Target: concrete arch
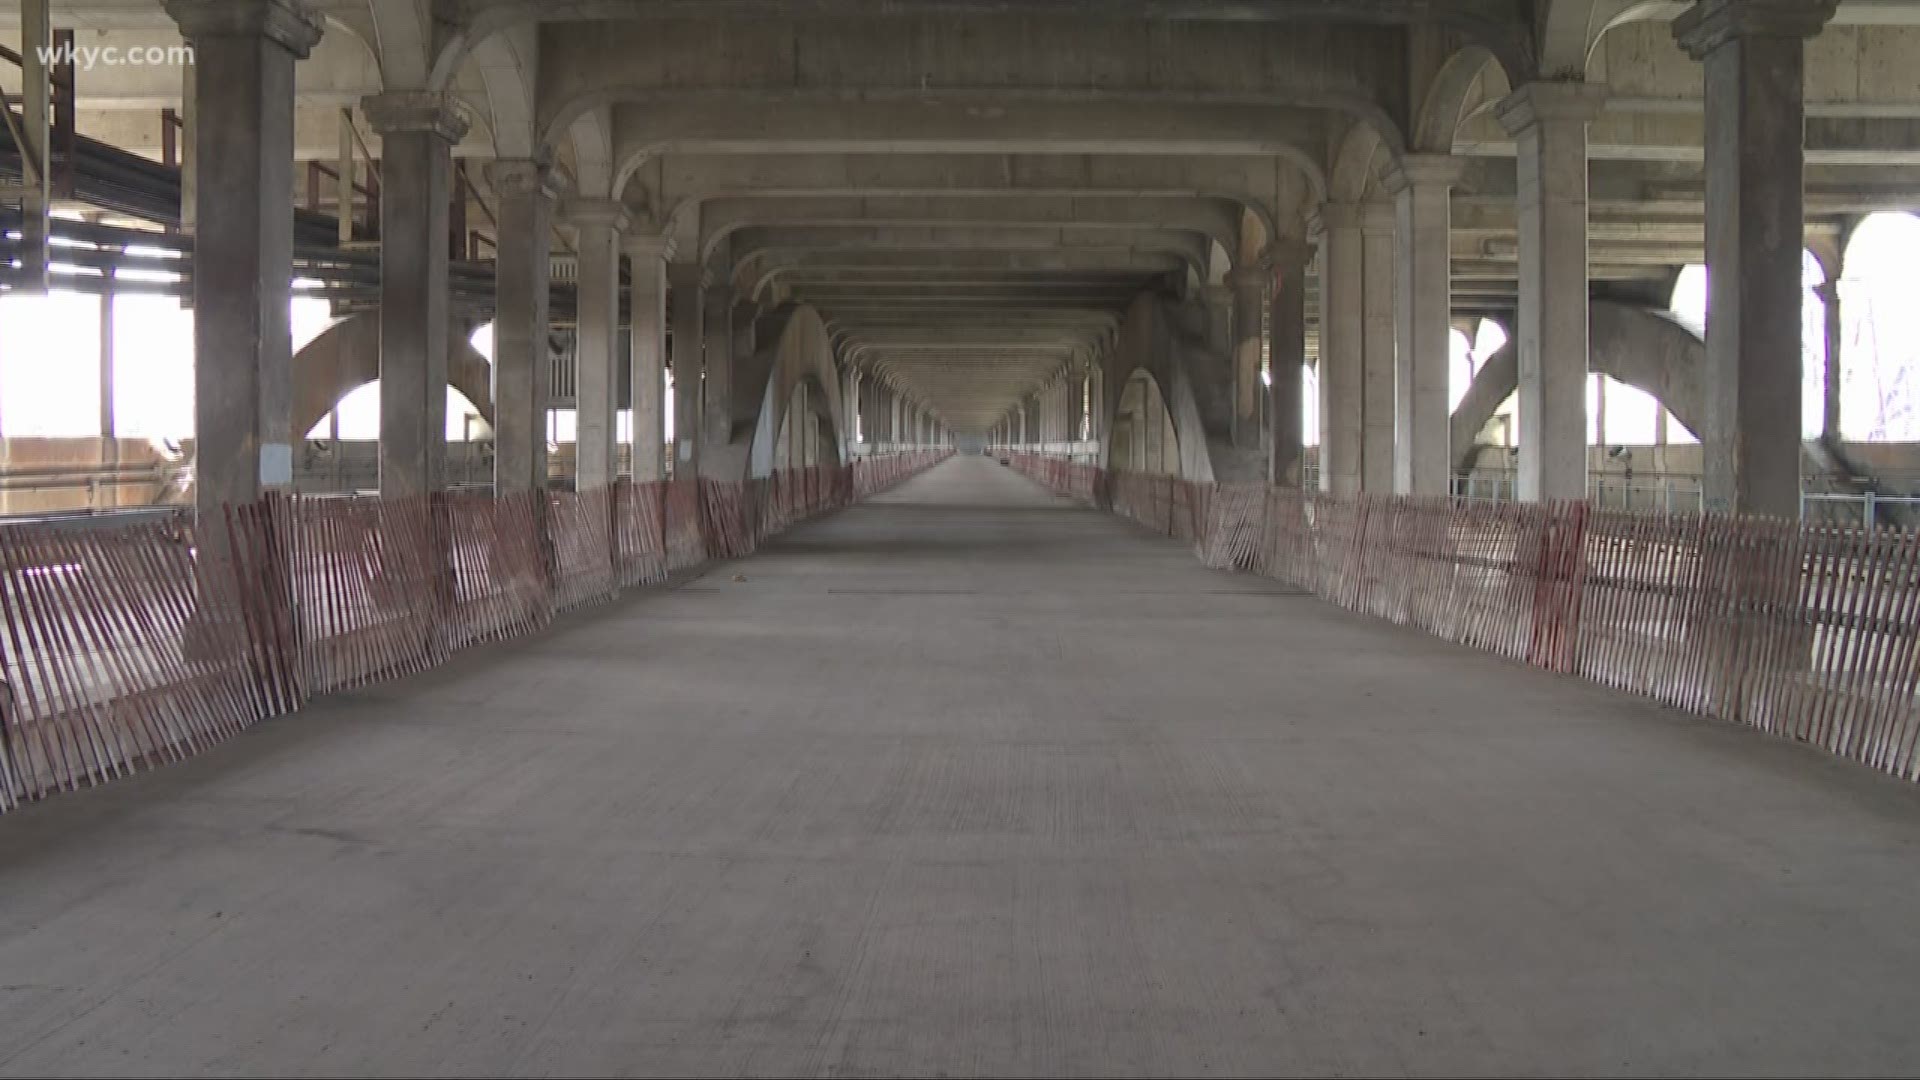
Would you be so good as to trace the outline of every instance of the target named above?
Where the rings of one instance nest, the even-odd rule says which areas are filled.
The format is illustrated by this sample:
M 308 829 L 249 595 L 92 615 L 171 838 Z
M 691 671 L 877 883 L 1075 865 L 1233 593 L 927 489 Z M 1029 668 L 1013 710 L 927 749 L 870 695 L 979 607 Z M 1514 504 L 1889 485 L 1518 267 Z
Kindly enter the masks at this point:
M 538 29 L 531 23 L 506 29 L 474 40 L 471 57 L 486 89 L 496 156 L 506 159 L 525 159 L 534 157 L 537 149 L 551 146 L 558 138 L 537 138 L 535 123 L 535 89 L 538 67 Z
M 379 312 L 375 311 L 356 314 L 337 320 L 293 356 L 293 432 L 302 438 L 344 398 L 353 391 L 379 378 Z M 457 323 L 449 332 L 449 385 L 462 393 L 489 424 L 494 420 L 491 392 L 491 364 L 474 349 Z
M 812 389 L 809 402 L 829 420 L 838 444 L 844 444 L 848 430 L 832 342 L 818 312 L 807 304 L 783 304 L 761 318 L 755 330 L 756 349 L 746 362 L 735 362 L 735 400 L 759 402 L 754 422 L 740 435 L 729 434 L 727 443 L 711 442 L 703 450 L 702 471 L 712 478 L 731 481 L 770 474 L 775 460 L 775 441 L 784 428 L 797 386 L 807 381 Z
M 387 85 L 385 68 L 382 63 L 375 27 L 372 22 L 370 12 L 328 11 L 315 13 L 323 23 L 322 42 L 346 40 L 358 45 L 378 76 L 382 87 Z M 307 65 L 296 66 L 296 93 L 300 86 L 300 75 Z M 323 46 L 316 46 L 316 53 Z
M 1242 216 L 1237 248 L 1234 254 L 1233 265 L 1235 269 L 1249 269 L 1257 267 L 1272 255 L 1271 248 L 1277 235 L 1269 222 L 1250 214 Z
M 1415 121 L 1410 145 L 1413 150 L 1426 153 L 1451 153 L 1456 132 L 1467 111 L 1474 88 L 1487 70 L 1499 66 L 1496 56 L 1484 46 L 1472 45 L 1455 52 L 1445 61 L 1429 86 Z
M 1170 455 L 1175 463 L 1181 462 L 1182 440 L 1164 387 L 1150 371 L 1139 367 L 1122 379 L 1114 399 L 1114 412 L 1106 425 L 1103 441 L 1103 456 L 1109 468 L 1143 472 L 1155 475 L 1180 475 L 1177 463 L 1174 473 L 1166 472 L 1166 461 Z M 1145 398 L 1140 418 L 1144 423 L 1136 425 L 1131 418 L 1122 420 L 1122 410 L 1135 386 L 1145 386 Z M 1174 444 L 1169 448 L 1160 441 L 1169 436 Z
M 841 463 L 845 436 L 828 407 L 826 387 L 815 374 L 808 374 L 795 383 L 787 395 L 784 407 L 775 413 L 781 418 L 774 427 L 771 443 L 766 445 L 767 471 L 760 471 L 761 447 L 756 446 L 752 476 L 759 477 L 781 468 L 801 468 L 813 465 L 833 465 Z M 795 434 L 793 426 L 802 423 L 811 423 L 827 432 L 811 442 L 817 453 L 815 461 L 796 460 L 792 453 Z
M 614 197 L 613 178 L 613 152 L 610 114 L 605 109 L 581 114 L 567 130 L 572 147 L 576 190 L 579 197 L 591 199 L 608 199 Z
M 381 69 L 383 84 L 387 89 L 406 90 L 428 88 L 432 25 L 419 0 L 368 0 L 367 11 L 372 23 L 374 52 Z
M 1588 60 L 1608 32 L 1632 23 L 1673 18 L 1684 5 L 1673 0 L 1596 0 L 1596 12 L 1593 20 L 1598 24 L 1598 29 L 1589 45 Z
M 1230 437 L 1231 385 L 1226 357 L 1210 356 L 1202 340 L 1183 331 L 1173 320 L 1166 296 L 1143 293 L 1128 308 L 1111 347 L 1102 353 L 1099 364 L 1102 376 L 1100 464 L 1108 464 L 1112 449 L 1112 433 L 1126 383 L 1140 370 L 1156 382 L 1170 415 L 1179 447 L 1179 477 L 1190 480 L 1243 479 L 1244 470 L 1233 456 Z
M 1391 160 L 1393 153 L 1390 145 L 1371 124 L 1355 123 L 1335 148 L 1330 168 L 1327 195 L 1329 201 L 1344 203 L 1357 203 L 1368 197 L 1373 188 L 1377 189 L 1383 160 Z
M 1548 0 L 1537 7 L 1536 22 L 1537 72 L 1532 73 L 1545 80 L 1580 80 L 1584 78 L 1593 48 L 1618 13 L 1619 0 Z
M 1703 416 L 1702 379 L 1706 361 L 1705 342 L 1699 334 L 1664 310 L 1597 299 L 1590 304 L 1590 369 L 1642 390 L 1654 397 L 1690 430 L 1698 433 Z M 1512 340 L 1487 360 L 1451 418 L 1451 455 L 1456 468 L 1468 467 L 1479 449 L 1475 441 L 1480 431 L 1518 386 L 1517 347 Z

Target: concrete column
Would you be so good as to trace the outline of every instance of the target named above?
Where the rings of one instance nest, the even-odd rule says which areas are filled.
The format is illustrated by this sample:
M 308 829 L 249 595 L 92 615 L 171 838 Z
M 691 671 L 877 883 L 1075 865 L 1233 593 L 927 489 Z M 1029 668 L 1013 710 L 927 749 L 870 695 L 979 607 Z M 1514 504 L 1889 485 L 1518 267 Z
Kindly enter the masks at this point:
M 493 382 L 495 409 L 495 489 L 498 494 L 545 489 L 547 482 L 547 419 L 551 382 L 549 351 L 549 297 L 552 212 L 559 189 L 550 163 L 539 160 L 498 160 L 489 167 L 489 177 L 497 195 L 496 307 Z
M 844 429 L 842 436 L 842 461 L 847 462 L 852 460 L 853 452 L 858 445 L 860 389 L 860 371 L 850 366 L 841 373 L 841 416 Z
M 1408 154 L 1388 179 L 1397 201 L 1395 417 L 1394 491 L 1403 494 L 1442 496 L 1449 494 L 1451 470 L 1449 387 L 1451 316 L 1450 259 L 1450 188 L 1460 175 L 1462 161 L 1446 155 Z
M 197 79 L 192 62 L 183 65 L 182 78 L 181 130 L 179 136 L 181 149 L 179 167 L 180 191 L 180 234 L 190 236 L 194 234 L 198 207 L 198 188 L 196 154 L 192 150 L 197 144 Z
M 1519 373 L 1518 497 L 1533 502 L 1585 498 L 1587 489 L 1586 384 L 1588 369 L 1588 126 L 1606 100 L 1602 87 L 1570 82 L 1540 82 L 1522 86 L 1499 104 L 1499 119 L 1516 141 L 1518 152 L 1519 300 L 1516 341 Z
M 1393 206 L 1383 201 L 1361 204 L 1361 221 L 1364 255 L 1363 313 L 1364 325 L 1362 389 L 1363 415 L 1361 490 L 1374 493 L 1391 493 L 1394 489 L 1394 445 L 1396 429 L 1396 317 L 1395 298 L 1396 266 L 1395 233 L 1397 216 Z
M 380 196 L 381 234 L 380 408 L 379 477 L 381 496 L 392 498 L 434 492 L 445 484 L 449 300 L 449 229 L 452 150 L 471 126 L 466 109 L 451 93 L 392 91 L 366 98 L 361 105 L 383 145 Z
M 734 311 L 736 292 L 730 284 L 717 283 L 707 286 L 702 300 L 703 314 L 703 436 L 712 446 L 726 446 L 731 440 L 735 411 L 734 393 Z
M 590 491 L 614 482 L 618 469 L 617 388 L 616 347 L 619 311 L 621 235 L 630 223 L 623 205 L 616 200 L 571 200 L 565 207 L 564 219 L 576 228 L 578 249 L 576 363 L 576 403 L 577 429 L 575 490 Z
M 24 135 L 24 149 L 33 160 L 43 163 L 37 177 L 27 177 L 24 170 L 18 191 L 21 266 L 8 274 L 36 293 L 44 293 L 48 287 L 51 252 L 49 242 L 53 188 L 51 184 L 53 103 L 49 58 L 40 50 L 52 48 L 51 0 L 23 0 L 14 7 L 19 12 L 21 29 L 19 59 L 21 96 L 21 124 L 15 129 L 10 102 L 0 104 L 8 112 L 0 121 L 15 141 Z M 190 149 L 185 158 L 190 167 L 196 156 Z
M 1321 264 L 1322 314 L 1320 339 L 1321 435 L 1320 486 L 1323 491 L 1349 496 L 1361 491 L 1364 454 L 1365 298 L 1365 241 L 1359 204 L 1329 203 L 1321 209 L 1323 233 Z
M 355 204 L 357 196 L 356 130 L 351 110 L 342 108 L 336 127 L 335 189 L 336 209 L 336 238 L 341 247 L 353 243 L 355 238 Z
M 644 483 L 665 478 L 665 377 L 667 310 L 666 262 L 672 248 L 658 236 L 628 236 L 623 243 L 628 257 L 631 301 L 630 376 L 633 412 L 632 433 L 632 466 L 635 481 Z
M 673 376 L 675 429 L 673 473 L 676 479 L 697 477 L 702 424 L 704 359 L 703 354 L 704 311 L 703 304 L 705 284 L 702 268 L 696 263 L 673 263 L 668 265 L 671 359 Z
M 1823 303 L 1825 353 L 1824 357 L 1822 431 L 1823 438 L 1830 441 L 1843 439 L 1841 391 L 1842 353 L 1844 332 L 1837 277 L 1840 271 L 1836 267 L 1816 290 Z
M 291 360 L 290 307 L 293 233 L 294 67 L 321 38 L 321 22 L 305 5 L 289 0 L 169 0 L 165 8 L 197 52 L 194 76 L 199 114 L 189 152 L 198 172 L 194 320 L 196 436 L 196 510 L 210 527 L 202 531 L 203 555 L 224 549 L 223 506 L 253 502 L 266 490 L 291 486 L 295 432 L 291 431 Z
M 1259 447 L 1262 432 L 1261 399 L 1265 391 L 1261 383 L 1266 308 L 1273 279 L 1271 268 L 1264 264 L 1238 268 L 1229 275 L 1231 302 L 1230 345 L 1233 385 L 1232 439 L 1235 446 L 1253 450 Z
M 1277 486 L 1299 488 L 1303 478 L 1302 385 L 1305 354 L 1307 246 L 1301 241 L 1282 241 L 1275 246 L 1275 285 L 1270 312 L 1271 339 L 1270 348 L 1271 383 L 1269 389 L 1270 479 Z
M 1701 0 L 1674 22 L 1675 36 L 1693 57 L 1704 62 L 1706 117 L 1706 242 L 1710 288 L 1703 417 L 1704 493 L 1707 510 L 1799 517 L 1804 218 L 1804 67 L 1806 40 L 1818 33 L 1835 11 L 1835 0 Z

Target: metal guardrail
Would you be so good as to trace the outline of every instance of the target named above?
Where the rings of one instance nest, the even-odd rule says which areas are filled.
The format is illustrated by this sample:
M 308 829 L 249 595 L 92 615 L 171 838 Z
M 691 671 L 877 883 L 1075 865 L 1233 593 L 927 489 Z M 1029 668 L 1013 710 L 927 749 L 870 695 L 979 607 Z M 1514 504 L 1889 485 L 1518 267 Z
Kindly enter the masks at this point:
M 1905 511 L 1911 515 L 1920 515 L 1920 496 L 1884 495 L 1869 491 L 1859 495 L 1803 492 L 1801 496 L 1802 520 L 1815 520 L 1873 528 L 1882 521 L 1882 512 L 1890 508 Z
M 1633 478 L 1611 474 L 1594 474 L 1589 477 L 1588 502 L 1594 509 L 1689 514 L 1705 512 L 1704 493 L 1699 476 L 1675 474 Z M 1886 494 L 1875 492 L 1855 493 L 1807 490 L 1800 495 L 1802 521 L 1868 527 L 1887 525 L 1889 509 L 1902 514 L 1905 521 L 1920 521 L 1920 495 Z M 1453 497 L 1475 501 L 1518 502 L 1517 479 L 1513 472 L 1479 470 L 1452 478 Z

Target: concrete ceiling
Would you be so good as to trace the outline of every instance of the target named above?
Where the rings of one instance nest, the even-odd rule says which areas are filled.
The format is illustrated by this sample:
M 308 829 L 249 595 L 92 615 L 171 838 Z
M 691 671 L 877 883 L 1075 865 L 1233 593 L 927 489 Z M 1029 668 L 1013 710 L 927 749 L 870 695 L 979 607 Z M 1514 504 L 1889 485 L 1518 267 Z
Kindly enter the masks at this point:
M 1515 287 L 1512 144 L 1491 113 L 1514 80 L 1571 73 L 1609 86 L 1609 108 L 1593 126 L 1593 274 L 1599 282 L 1657 283 L 1702 254 L 1701 77 L 1664 25 L 1684 4 L 1619 0 L 897 0 L 883 5 L 830 0 L 323 0 L 330 37 L 300 71 L 300 154 L 331 156 L 339 108 L 383 87 L 440 87 L 466 98 L 480 120 L 461 155 L 520 155 L 548 143 L 585 191 L 622 197 L 638 222 L 747 298 L 815 304 L 846 361 L 893 383 L 960 429 L 986 427 L 1065 367 L 1106 349 L 1120 310 L 1143 289 L 1184 294 L 1255 258 L 1275 237 L 1306 236 L 1322 198 L 1383 198 L 1377 176 L 1400 148 L 1455 151 L 1474 159 L 1455 195 L 1456 307 L 1495 314 L 1512 306 Z M 1809 214 L 1815 243 L 1833 247 L 1850 219 L 1873 208 L 1920 204 L 1920 2 L 1843 2 L 1835 23 L 1809 48 Z M 178 72 L 126 68 L 82 74 L 83 125 L 123 146 L 148 151 L 158 128 L 133 114 L 178 99 Z M 55 0 L 56 22 L 86 29 L 97 43 L 171 40 L 158 0 Z M 17 3 L 0 0 L 0 27 L 17 19 Z

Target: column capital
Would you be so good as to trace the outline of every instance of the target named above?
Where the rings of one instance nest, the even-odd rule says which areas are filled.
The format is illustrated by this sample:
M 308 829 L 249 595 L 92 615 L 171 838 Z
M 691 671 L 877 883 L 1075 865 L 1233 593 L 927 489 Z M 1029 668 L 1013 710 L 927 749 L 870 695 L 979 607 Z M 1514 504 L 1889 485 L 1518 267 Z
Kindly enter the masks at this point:
M 498 159 L 487 164 L 484 174 L 500 196 L 536 196 L 551 199 L 559 198 L 566 193 L 566 181 L 554 168 L 551 162 L 543 159 Z
M 1255 289 L 1270 290 L 1274 277 L 1274 263 L 1270 260 L 1262 260 L 1249 264 L 1235 267 L 1225 275 L 1225 284 L 1231 292 L 1239 293 Z
M 686 284 L 695 286 L 704 294 L 712 282 L 711 276 L 706 266 L 692 261 L 671 260 L 668 265 L 668 274 L 683 278 Z
M 306 59 L 323 34 L 322 20 L 301 0 L 164 0 L 163 7 L 189 43 L 223 37 L 262 37 L 275 42 L 300 59 Z
M 1518 136 L 1546 122 L 1589 123 L 1600 114 L 1609 93 L 1604 85 L 1570 81 L 1543 81 L 1524 84 L 1495 105 L 1498 119 L 1508 134 Z
M 360 103 L 375 133 L 383 137 L 391 134 L 426 133 L 437 136 L 450 144 L 458 143 L 470 130 L 472 119 L 471 110 L 453 94 L 433 91 L 388 91 L 364 97 Z
M 1701 60 L 1728 42 L 1747 37 L 1810 38 L 1818 34 L 1835 14 L 1838 0 L 1699 0 L 1672 22 L 1676 41 L 1696 60 Z
M 1363 204 L 1356 202 L 1329 200 L 1321 205 L 1319 212 L 1319 220 L 1324 230 L 1341 230 L 1361 227 L 1363 216 Z
M 1408 153 L 1393 163 L 1385 177 L 1387 190 L 1396 194 L 1413 187 L 1449 187 L 1458 182 L 1464 174 L 1467 162 L 1464 158 L 1448 154 Z
M 676 252 L 676 244 L 671 237 L 656 234 L 628 233 L 622 237 L 622 250 L 630 259 L 643 259 L 650 258 L 665 262 L 671 261 Z
M 1390 201 L 1382 199 L 1361 202 L 1361 226 L 1364 233 L 1371 235 L 1391 235 L 1397 227 L 1397 215 L 1394 207 Z
M 631 215 L 624 203 L 616 199 L 602 199 L 574 197 L 566 200 L 561 206 L 561 218 L 564 223 L 575 227 L 590 226 L 612 227 L 616 232 L 624 233 L 630 228 L 632 221 Z
M 1295 236 L 1282 235 L 1273 240 L 1260 254 L 1256 261 L 1248 265 L 1247 270 L 1259 269 L 1270 277 L 1275 268 L 1281 269 L 1304 267 L 1311 261 L 1314 246 L 1305 235 Z

